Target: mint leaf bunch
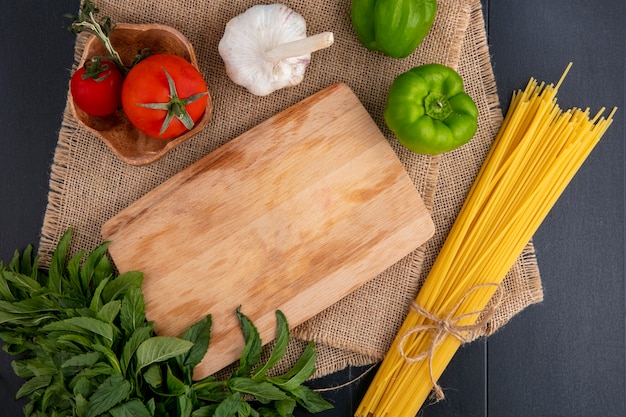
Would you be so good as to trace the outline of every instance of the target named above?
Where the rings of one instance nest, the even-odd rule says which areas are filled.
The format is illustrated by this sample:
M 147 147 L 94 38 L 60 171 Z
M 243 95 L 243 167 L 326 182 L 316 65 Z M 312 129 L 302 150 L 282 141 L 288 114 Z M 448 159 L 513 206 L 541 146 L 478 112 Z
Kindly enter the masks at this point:
M 24 409 L 24 415 L 36 417 L 61 416 L 90 417 L 102 416 L 119 417 L 218 417 L 237 416 L 290 417 L 299 405 L 313 414 L 333 407 L 304 384 L 315 369 L 316 351 L 310 343 L 293 368 L 282 375 L 270 376 L 267 372 L 284 356 L 289 340 L 288 322 L 282 312 L 277 311 L 277 338 L 268 362 L 260 363 L 262 342 L 254 325 L 240 310 L 236 311 L 246 343 L 237 369 L 226 380 L 218 380 L 211 376 L 198 381 L 192 379 L 194 367 L 204 358 L 210 343 L 211 317 L 206 317 L 193 325 L 179 338 L 156 335 L 145 315 L 145 304 L 141 288 L 143 274 L 139 272 L 117 274 L 106 255 L 108 243 L 103 244 L 90 253 L 83 251 L 68 259 L 71 236 L 71 228 L 60 239 L 47 272 L 39 268 L 38 259 L 30 245 L 21 255 L 17 252 L 8 266 L 0 263 L 0 336 L 6 352 L 18 358 L 11 363 L 15 374 L 26 380 L 15 397 L 30 399 Z

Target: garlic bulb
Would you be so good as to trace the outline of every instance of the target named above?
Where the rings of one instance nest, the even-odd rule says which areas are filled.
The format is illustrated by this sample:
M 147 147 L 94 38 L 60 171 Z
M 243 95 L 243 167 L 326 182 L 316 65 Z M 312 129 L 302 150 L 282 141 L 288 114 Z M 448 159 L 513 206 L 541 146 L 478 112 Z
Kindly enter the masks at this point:
M 224 34 L 219 43 L 218 50 L 225 64 L 227 74 L 232 81 L 248 89 L 253 95 L 264 96 L 282 88 L 299 84 L 302 80 L 311 59 L 311 53 L 330 46 L 334 41 L 332 32 L 324 32 L 310 37 L 306 37 L 306 22 L 302 16 L 285 5 L 278 4 L 256 5 L 230 20 L 226 25 Z

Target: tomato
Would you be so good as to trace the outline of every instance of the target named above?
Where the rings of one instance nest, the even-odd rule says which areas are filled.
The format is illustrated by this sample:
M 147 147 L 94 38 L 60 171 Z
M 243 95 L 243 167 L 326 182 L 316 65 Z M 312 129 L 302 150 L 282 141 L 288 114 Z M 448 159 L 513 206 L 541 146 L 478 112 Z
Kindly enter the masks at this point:
M 83 111 L 92 116 L 106 116 L 115 112 L 121 105 L 121 93 L 123 82 L 123 76 L 113 61 L 103 59 L 95 58 L 85 62 L 85 64 L 74 73 L 70 81 L 70 91 L 75 104 Z
M 168 54 L 155 54 L 141 61 L 132 68 L 127 75 L 122 88 L 122 102 L 123 108 L 130 122 L 139 130 L 151 137 L 162 139 L 168 139 L 177 137 L 191 129 L 204 113 L 207 105 L 208 97 L 208 91 L 207 86 L 201 74 L 191 63 L 180 57 Z

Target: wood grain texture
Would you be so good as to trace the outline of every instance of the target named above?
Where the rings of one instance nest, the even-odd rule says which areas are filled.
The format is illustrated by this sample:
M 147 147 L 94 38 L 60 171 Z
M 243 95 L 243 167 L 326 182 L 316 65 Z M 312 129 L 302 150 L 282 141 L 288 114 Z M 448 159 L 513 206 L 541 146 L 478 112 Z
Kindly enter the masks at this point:
M 276 309 L 283 310 L 291 326 L 297 325 L 331 305 L 411 252 L 431 237 L 435 229 L 429 214 L 412 182 L 387 141 L 352 91 L 345 84 L 335 84 L 271 118 L 223 146 L 173 177 L 121 212 L 103 226 L 103 238 L 112 242 L 108 250 L 120 271 L 139 270 L 145 273 L 144 286 L 148 320 L 155 320 L 155 330 L 162 335 L 180 335 L 192 324 L 210 313 L 213 318 L 211 346 L 206 358 L 196 369 L 196 377 L 200 378 L 218 371 L 239 357 L 244 344 L 235 313 L 238 306 L 254 321 L 265 343 L 274 339 Z

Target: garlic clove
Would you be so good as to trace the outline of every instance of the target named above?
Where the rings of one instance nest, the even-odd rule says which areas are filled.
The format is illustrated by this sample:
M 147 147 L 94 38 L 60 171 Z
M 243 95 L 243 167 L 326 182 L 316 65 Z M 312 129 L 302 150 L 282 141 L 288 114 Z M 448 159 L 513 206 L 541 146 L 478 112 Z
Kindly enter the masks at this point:
M 232 81 L 244 87 L 253 94 L 261 96 L 267 95 L 279 89 L 299 84 L 303 80 L 304 74 L 311 60 L 311 53 L 330 46 L 334 41 L 332 32 L 326 32 L 306 37 L 306 22 L 301 15 L 282 4 L 254 5 L 227 23 L 223 36 L 218 45 L 218 50 L 225 64 L 227 74 Z

